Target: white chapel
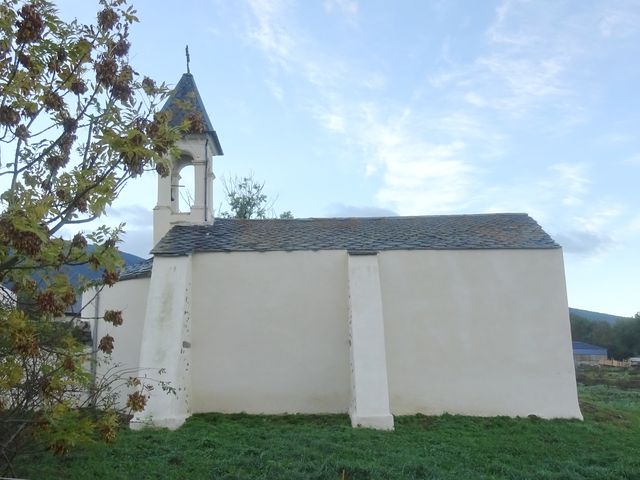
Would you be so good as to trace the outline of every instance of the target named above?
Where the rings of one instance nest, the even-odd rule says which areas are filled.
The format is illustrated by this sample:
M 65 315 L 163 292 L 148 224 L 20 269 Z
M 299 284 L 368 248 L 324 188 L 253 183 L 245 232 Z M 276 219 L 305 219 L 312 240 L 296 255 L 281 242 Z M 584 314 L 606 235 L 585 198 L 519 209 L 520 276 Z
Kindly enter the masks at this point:
M 146 410 L 132 419 L 132 426 L 154 425 L 177 428 L 193 413 L 210 412 L 265 414 L 300 413 L 349 413 L 353 425 L 392 430 L 395 415 L 446 413 L 485 416 L 537 416 L 545 418 L 580 418 L 572 353 L 562 248 L 526 213 L 363 218 L 321 218 L 256 220 L 215 218 L 213 208 L 214 157 L 224 153 L 191 74 L 186 72 L 163 107 L 177 125 L 182 121 L 181 105 L 187 104 L 203 117 L 206 132 L 185 136 L 178 145 L 182 155 L 173 161 L 169 176 L 158 179 L 157 205 L 154 210 L 154 246 L 151 258 L 124 271 L 117 284 L 100 292 L 89 309 L 98 319 L 106 309 L 123 310 L 124 325 L 117 327 L 98 321 L 98 338 L 109 332 L 115 339 L 114 361 L 126 368 L 164 370 L 163 378 L 177 390 L 174 396 L 157 389 L 150 392 Z M 179 212 L 177 191 L 181 168 L 194 166 L 195 194 L 190 212 Z

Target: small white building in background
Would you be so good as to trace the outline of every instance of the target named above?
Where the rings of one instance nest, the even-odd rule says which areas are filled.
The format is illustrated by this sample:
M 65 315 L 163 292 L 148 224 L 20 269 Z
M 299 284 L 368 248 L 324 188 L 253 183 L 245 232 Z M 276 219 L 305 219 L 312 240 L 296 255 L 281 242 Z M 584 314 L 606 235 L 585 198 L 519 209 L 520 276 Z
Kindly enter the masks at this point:
M 115 339 L 114 360 L 130 368 L 162 368 L 177 393 L 170 396 L 158 389 L 151 391 L 146 410 L 134 418 L 134 425 L 151 424 L 175 428 L 193 413 L 208 412 L 267 414 L 294 413 L 350 413 L 353 425 L 393 429 L 393 415 L 428 414 L 500 415 L 581 418 L 576 390 L 562 250 L 529 215 L 519 213 L 371 218 L 331 218 L 250 220 L 213 218 L 213 157 L 223 153 L 191 74 L 184 74 L 164 108 L 177 124 L 185 115 L 179 108 L 187 103 L 206 121 L 206 133 L 186 136 L 179 144 L 182 153 L 168 177 L 158 179 L 158 203 L 154 211 L 154 257 L 124 272 L 116 286 L 102 291 L 94 308 L 99 316 L 107 309 L 123 310 L 124 324 L 117 328 L 100 321 L 98 338 L 109 332 Z M 178 212 L 180 169 L 192 165 L 195 171 L 195 199 L 189 213 Z

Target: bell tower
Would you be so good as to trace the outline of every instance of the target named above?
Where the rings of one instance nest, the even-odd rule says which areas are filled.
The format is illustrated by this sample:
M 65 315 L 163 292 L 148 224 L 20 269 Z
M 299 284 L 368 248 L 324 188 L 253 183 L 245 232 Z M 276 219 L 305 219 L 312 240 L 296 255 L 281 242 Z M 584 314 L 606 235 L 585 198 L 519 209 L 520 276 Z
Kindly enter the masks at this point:
M 201 133 L 187 133 L 176 144 L 180 152 L 179 157 L 171 159 L 169 174 L 165 177 L 158 176 L 158 191 L 157 204 L 154 209 L 154 232 L 153 237 L 154 245 L 176 224 L 201 224 L 212 223 L 214 218 L 212 189 L 215 176 L 213 172 L 213 156 L 224 155 L 221 146 L 198 91 L 193 76 L 189 70 L 189 56 L 187 48 L 187 73 L 184 73 L 161 110 L 169 115 L 169 126 L 178 127 L 186 120 L 194 119 L 203 126 Z M 193 167 L 193 184 L 188 208 L 183 208 L 180 200 L 185 201 L 181 174 L 186 167 Z

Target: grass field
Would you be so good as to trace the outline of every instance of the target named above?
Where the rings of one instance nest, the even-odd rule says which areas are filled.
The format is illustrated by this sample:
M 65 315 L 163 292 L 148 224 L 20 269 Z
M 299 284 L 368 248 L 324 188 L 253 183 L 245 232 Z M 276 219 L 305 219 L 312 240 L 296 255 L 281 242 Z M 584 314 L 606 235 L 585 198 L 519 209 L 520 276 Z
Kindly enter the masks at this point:
M 634 382 L 640 378 L 640 371 L 622 371 L 590 369 L 579 372 L 579 376 L 587 385 L 579 386 L 580 400 L 585 422 L 564 420 L 547 421 L 536 418 L 479 418 L 447 415 L 436 417 L 420 416 L 396 417 L 396 429 L 392 432 L 352 429 L 346 415 L 324 416 L 263 416 L 207 414 L 194 416 L 178 431 L 149 430 L 138 432 L 124 430 L 114 445 L 91 445 L 61 459 L 48 454 L 22 459 L 16 472 L 23 478 L 124 479 L 370 479 L 640 479 L 640 390 Z M 603 378 L 605 384 L 598 384 L 598 378 Z

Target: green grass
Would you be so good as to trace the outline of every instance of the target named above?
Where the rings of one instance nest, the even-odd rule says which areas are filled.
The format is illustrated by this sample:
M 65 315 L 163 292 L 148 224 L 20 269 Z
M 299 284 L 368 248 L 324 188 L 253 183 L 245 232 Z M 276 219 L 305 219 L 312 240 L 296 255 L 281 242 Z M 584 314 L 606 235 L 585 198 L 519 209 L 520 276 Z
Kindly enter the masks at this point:
M 151 430 L 136 432 L 124 430 L 114 445 L 91 445 L 61 459 L 47 454 L 22 459 L 17 473 L 24 478 L 115 479 L 135 478 L 140 479 L 351 479 L 640 479 L 640 389 L 623 389 L 610 385 L 591 385 L 578 388 L 585 421 L 558 420 L 548 421 L 535 418 L 480 418 L 446 415 L 438 417 L 420 416 L 396 417 L 396 431 L 386 432 L 351 428 L 347 415 L 323 416 L 263 416 L 210 414 L 196 415 L 177 431 Z

